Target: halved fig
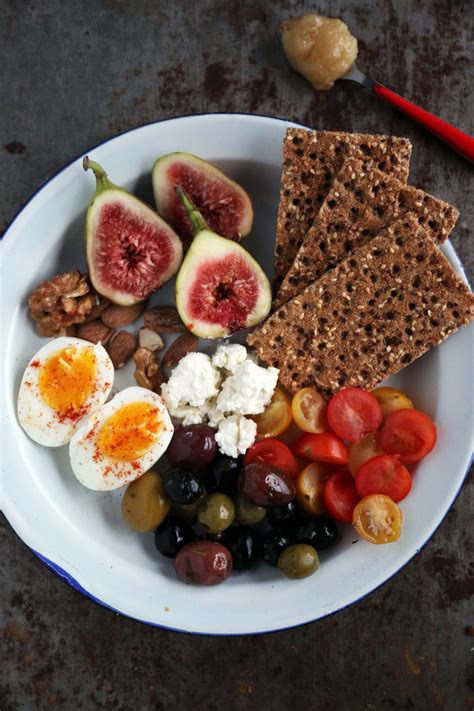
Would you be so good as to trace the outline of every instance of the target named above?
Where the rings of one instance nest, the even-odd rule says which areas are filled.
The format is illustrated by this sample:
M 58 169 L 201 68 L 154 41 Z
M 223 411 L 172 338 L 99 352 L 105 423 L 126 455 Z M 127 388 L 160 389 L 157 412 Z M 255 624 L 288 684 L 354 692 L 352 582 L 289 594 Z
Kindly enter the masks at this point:
M 154 164 L 152 174 L 153 189 L 156 206 L 159 213 L 176 231 L 187 246 L 193 238 L 193 230 L 187 211 L 182 205 L 175 191 L 176 186 L 181 187 L 202 215 L 211 230 L 220 236 L 239 241 L 250 233 L 253 221 L 253 208 L 249 197 L 243 188 L 210 163 L 189 153 L 175 152 L 159 158 Z
M 271 305 L 271 289 L 269 281 L 260 266 L 246 250 L 237 243 L 218 235 L 209 229 L 199 212 L 195 208 L 181 189 L 177 187 L 177 192 L 188 213 L 195 235 L 190 247 L 184 259 L 176 281 L 176 303 L 178 311 L 187 328 L 197 336 L 204 338 L 221 338 L 256 325 L 268 315 Z
M 181 263 L 183 250 L 181 241 L 172 228 L 145 203 L 111 182 L 100 165 L 86 157 L 83 162 L 84 170 L 92 169 L 96 178 L 96 191 L 89 205 L 85 226 L 86 254 L 91 281 L 97 292 L 117 304 L 128 305 L 143 301 L 176 273 Z

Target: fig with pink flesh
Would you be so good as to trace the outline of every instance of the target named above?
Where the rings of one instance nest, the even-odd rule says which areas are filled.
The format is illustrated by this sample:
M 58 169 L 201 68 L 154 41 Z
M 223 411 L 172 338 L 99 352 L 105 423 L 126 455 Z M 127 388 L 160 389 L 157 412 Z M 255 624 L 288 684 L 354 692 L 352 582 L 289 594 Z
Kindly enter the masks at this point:
M 150 294 L 158 289 L 177 272 L 182 260 L 182 243 L 174 231 L 160 216 L 144 203 L 109 180 L 106 173 L 100 165 L 86 157 L 83 162 L 84 170 L 92 169 L 96 178 L 96 191 L 89 205 L 85 226 L 86 252 L 91 282 L 98 293 L 108 298 L 116 304 L 129 305 L 145 300 Z
M 178 311 L 187 328 L 197 336 L 204 338 L 221 338 L 256 325 L 268 315 L 271 304 L 271 290 L 269 281 L 260 266 L 248 252 L 237 243 L 222 237 L 209 229 L 201 214 L 196 210 L 186 194 L 178 186 L 177 193 L 188 213 L 195 235 L 190 247 L 184 259 L 176 281 L 176 303 Z
M 187 212 L 181 203 L 174 189 L 179 185 L 202 215 L 210 230 L 223 237 L 238 241 L 250 233 L 253 221 L 253 211 L 250 199 L 243 188 L 210 163 L 189 153 L 175 152 L 159 158 L 153 166 L 152 179 L 156 207 L 161 216 L 176 230 L 186 245 L 190 244 L 194 234 L 192 225 Z

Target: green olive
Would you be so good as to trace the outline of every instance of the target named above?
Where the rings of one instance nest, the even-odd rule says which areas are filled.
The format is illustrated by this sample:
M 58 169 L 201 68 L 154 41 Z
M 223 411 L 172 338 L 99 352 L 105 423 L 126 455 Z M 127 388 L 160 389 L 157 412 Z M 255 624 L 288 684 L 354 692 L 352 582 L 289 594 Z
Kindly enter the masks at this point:
M 319 560 L 317 552 L 314 547 L 306 544 L 296 544 L 287 547 L 280 555 L 278 559 L 278 566 L 287 578 L 292 579 L 301 579 L 311 575 L 319 568 Z
M 200 505 L 198 515 L 198 521 L 205 530 L 210 533 L 215 534 L 219 533 L 225 530 L 233 523 L 235 516 L 235 507 L 231 498 L 227 495 L 216 492 L 207 497 Z
M 172 503 L 163 490 L 160 473 L 150 470 L 129 485 L 122 500 L 122 515 L 126 523 L 133 531 L 146 532 L 154 530 L 166 518 Z
M 175 503 L 173 503 L 172 508 L 172 514 L 178 518 L 189 523 L 194 522 L 198 516 L 199 508 L 202 503 L 207 496 L 207 492 L 204 490 L 202 496 L 197 500 L 191 504 L 184 505 Z
M 266 514 L 266 509 L 242 498 L 237 498 L 235 501 L 235 517 L 237 522 L 243 525 L 253 525 L 262 521 Z

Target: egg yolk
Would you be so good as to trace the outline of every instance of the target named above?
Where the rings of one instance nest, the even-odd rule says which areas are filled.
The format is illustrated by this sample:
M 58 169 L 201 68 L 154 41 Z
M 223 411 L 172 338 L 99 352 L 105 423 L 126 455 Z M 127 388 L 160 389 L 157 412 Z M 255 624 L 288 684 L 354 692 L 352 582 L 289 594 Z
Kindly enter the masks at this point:
M 39 375 L 39 388 L 41 396 L 46 404 L 61 415 L 66 416 L 77 416 L 95 388 L 96 374 L 96 358 L 93 348 L 84 348 L 68 347 L 59 351 L 47 359 L 41 368 Z
M 99 432 L 97 439 L 97 448 L 99 453 L 119 461 L 132 461 L 141 457 L 149 451 L 157 440 L 157 436 L 162 426 L 157 407 L 145 402 L 134 402 L 122 406 L 104 423 Z

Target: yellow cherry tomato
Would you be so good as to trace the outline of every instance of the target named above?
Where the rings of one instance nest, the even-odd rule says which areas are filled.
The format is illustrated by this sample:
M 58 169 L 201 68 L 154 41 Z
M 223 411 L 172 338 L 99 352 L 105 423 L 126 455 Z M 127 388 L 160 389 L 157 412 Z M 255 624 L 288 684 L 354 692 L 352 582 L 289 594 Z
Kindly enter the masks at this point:
M 257 427 L 257 440 L 276 437 L 282 433 L 290 426 L 292 419 L 290 399 L 283 389 L 277 386 L 275 390 L 271 401 L 263 413 L 254 417 Z
M 355 507 L 353 514 L 353 524 L 355 529 L 360 536 L 371 543 L 378 544 L 383 544 L 393 542 L 399 539 L 401 534 L 402 516 L 401 510 L 393 500 L 388 496 L 380 494 L 375 494 L 364 497 Z
M 361 439 L 348 445 L 349 465 L 349 469 L 352 475 L 355 477 L 361 466 L 374 457 L 384 454 L 384 452 L 379 443 L 377 433 L 370 433 Z
M 325 485 L 331 473 L 330 469 L 325 465 L 318 462 L 314 462 L 305 467 L 300 474 L 296 482 L 296 497 L 299 505 L 310 514 L 319 515 L 326 513 L 326 508 L 323 495 Z
M 398 410 L 403 409 L 413 409 L 414 406 L 410 399 L 401 391 L 392 387 L 385 386 L 374 389 L 372 393 L 379 403 L 383 414 L 383 422 L 387 419 L 389 415 Z
M 322 396 L 315 388 L 308 387 L 300 390 L 294 395 L 291 406 L 294 421 L 299 428 L 304 432 L 320 434 L 328 430 L 328 425 L 326 415 L 326 411 L 327 407 L 326 402 Z

